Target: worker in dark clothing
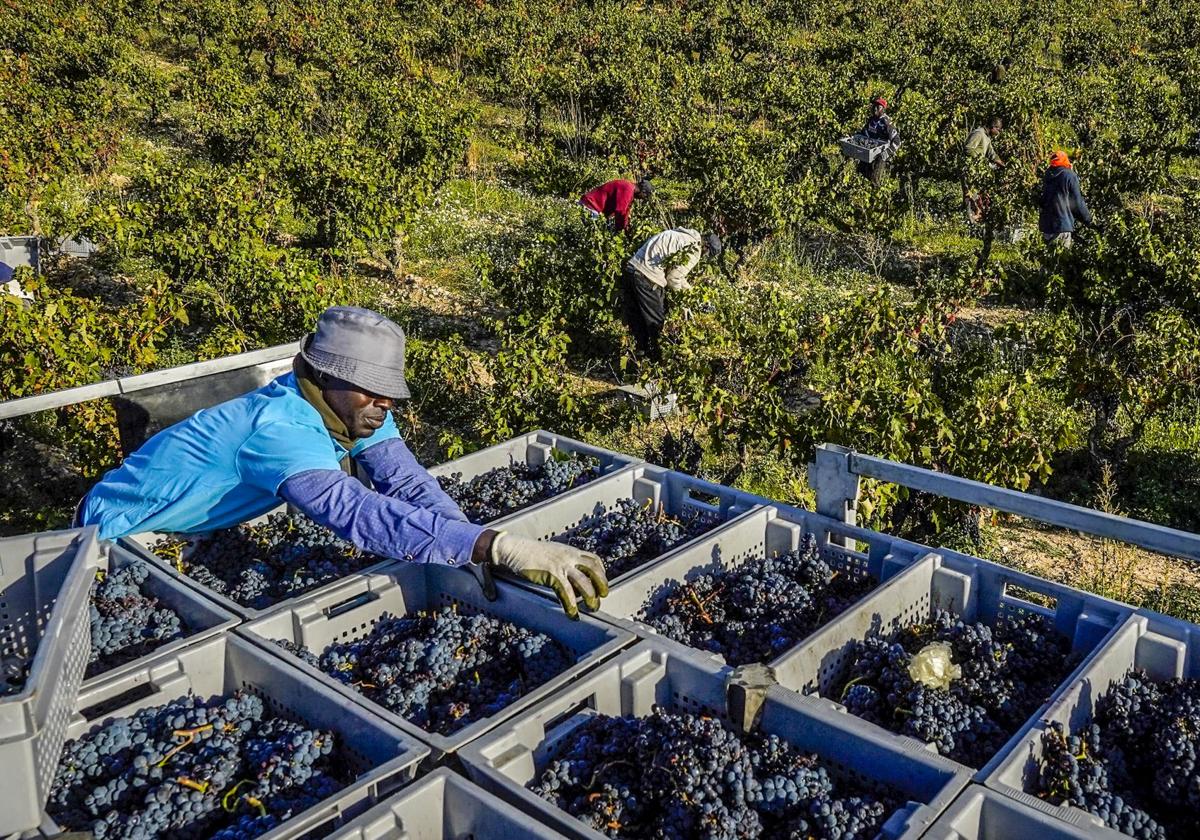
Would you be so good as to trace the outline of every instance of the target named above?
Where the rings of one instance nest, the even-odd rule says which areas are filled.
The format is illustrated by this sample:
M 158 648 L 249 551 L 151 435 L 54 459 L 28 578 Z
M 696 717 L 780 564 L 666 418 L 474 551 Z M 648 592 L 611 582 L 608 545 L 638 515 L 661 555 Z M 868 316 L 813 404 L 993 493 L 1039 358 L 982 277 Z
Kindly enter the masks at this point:
M 1092 225 L 1093 218 L 1081 193 L 1079 180 L 1065 152 L 1057 150 L 1051 157 L 1043 180 L 1040 207 L 1039 228 L 1047 247 L 1058 249 L 1070 248 L 1077 220 L 1084 225 Z
M 650 237 L 626 263 L 623 274 L 624 316 L 640 353 L 656 363 L 661 359 L 660 338 L 666 318 L 666 290 L 689 290 L 688 275 L 703 257 L 717 257 L 723 248 L 720 238 L 714 233 L 702 234 L 691 228 L 673 228 Z
M 885 142 L 883 150 L 869 163 L 862 161 L 858 162 L 858 170 L 864 177 L 868 177 L 875 185 L 881 184 L 886 177 L 890 162 L 901 144 L 899 133 L 886 111 L 888 103 L 882 96 L 872 101 L 871 115 L 859 134 L 870 140 Z
M 606 217 L 615 232 L 622 232 L 628 227 L 630 211 L 634 200 L 645 200 L 653 194 L 653 187 L 650 180 L 643 178 L 636 183 L 622 179 L 612 180 L 586 193 L 581 198 L 579 203 L 595 217 Z
M 331 306 L 301 344 L 291 371 L 261 388 L 199 412 L 155 435 L 91 489 L 77 509 L 77 524 L 97 526 L 101 540 L 154 531 L 193 535 L 231 527 L 287 503 L 364 551 L 408 562 L 438 564 L 470 571 L 493 598 L 492 567 L 553 589 L 569 616 L 578 617 L 577 599 L 595 609 L 608 588 L 601 558 L 562 543 L 540 540 L 468 522 L 466 515 L 417 461 L 401 438 L 390 409 L 410 395 L 404 374 L 405 334 L 399 325 L 367 309 Z M 370 490 L 342 469 L 347 458 L 362 466 L 374 485 Z

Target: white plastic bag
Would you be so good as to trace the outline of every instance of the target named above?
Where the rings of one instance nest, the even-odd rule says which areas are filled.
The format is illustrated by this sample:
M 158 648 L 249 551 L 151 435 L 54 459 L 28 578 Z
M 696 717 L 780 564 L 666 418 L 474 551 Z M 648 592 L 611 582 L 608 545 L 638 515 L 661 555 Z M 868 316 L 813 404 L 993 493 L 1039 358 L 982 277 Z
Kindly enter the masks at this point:
M 935 642 L 926 645 L 911 657 L 909 665 L 909 675 L 917 683 L 933 688 L 948 689 L 951 682 L 962 675 L 961 667 L 953 663 L 951 645 L 944 642 Z

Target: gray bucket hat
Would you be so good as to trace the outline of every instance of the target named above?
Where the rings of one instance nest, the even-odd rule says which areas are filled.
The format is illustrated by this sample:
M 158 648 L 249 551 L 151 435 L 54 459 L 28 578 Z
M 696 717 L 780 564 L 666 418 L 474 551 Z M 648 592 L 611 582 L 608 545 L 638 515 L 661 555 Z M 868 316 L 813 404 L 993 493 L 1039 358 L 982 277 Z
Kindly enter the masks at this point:
M 405 335 L 402 328 L 379 313 L 358 307 L 330 307 L 320 315 L 315 331 L 301 341 L 301 356 L 316 370 L 344 380 L 368 392 L 393 399 L 407 399 L 411 395 L 404 376 Z

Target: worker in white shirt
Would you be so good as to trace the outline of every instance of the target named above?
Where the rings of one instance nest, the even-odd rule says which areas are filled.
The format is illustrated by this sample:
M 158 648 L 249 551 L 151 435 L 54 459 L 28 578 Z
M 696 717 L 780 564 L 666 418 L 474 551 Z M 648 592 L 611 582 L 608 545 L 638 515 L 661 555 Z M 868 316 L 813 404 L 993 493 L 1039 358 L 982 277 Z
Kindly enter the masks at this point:
M 722 243 L 715 233 L 702 234 L 690 228 L 672 228 L 650 237 L 626 263 L 623 274 L 624 317 L 640 353 L 655 363 L 662 358 L 659 342 L 666 316 L 666 290 L 681 290 L 690 288 L 687 278 L 702 257 L 716 257 L 722 251 Z

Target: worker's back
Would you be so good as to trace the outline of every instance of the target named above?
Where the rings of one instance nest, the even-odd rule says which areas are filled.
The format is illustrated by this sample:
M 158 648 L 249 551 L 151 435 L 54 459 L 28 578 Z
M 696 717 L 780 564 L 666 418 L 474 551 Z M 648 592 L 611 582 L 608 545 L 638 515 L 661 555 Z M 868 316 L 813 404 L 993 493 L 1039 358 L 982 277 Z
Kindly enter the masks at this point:
M 1039 227 L 1042 234 L 1056 234 L 1075 231 L 1075 217 L 1077 212 L 1084 222 L 1090 221 L 1090 215 L 1080 193 L 1077 174 L 1071 168 L 1052 166 L 1047 171 L 1043 179 L 1040 207 Z

